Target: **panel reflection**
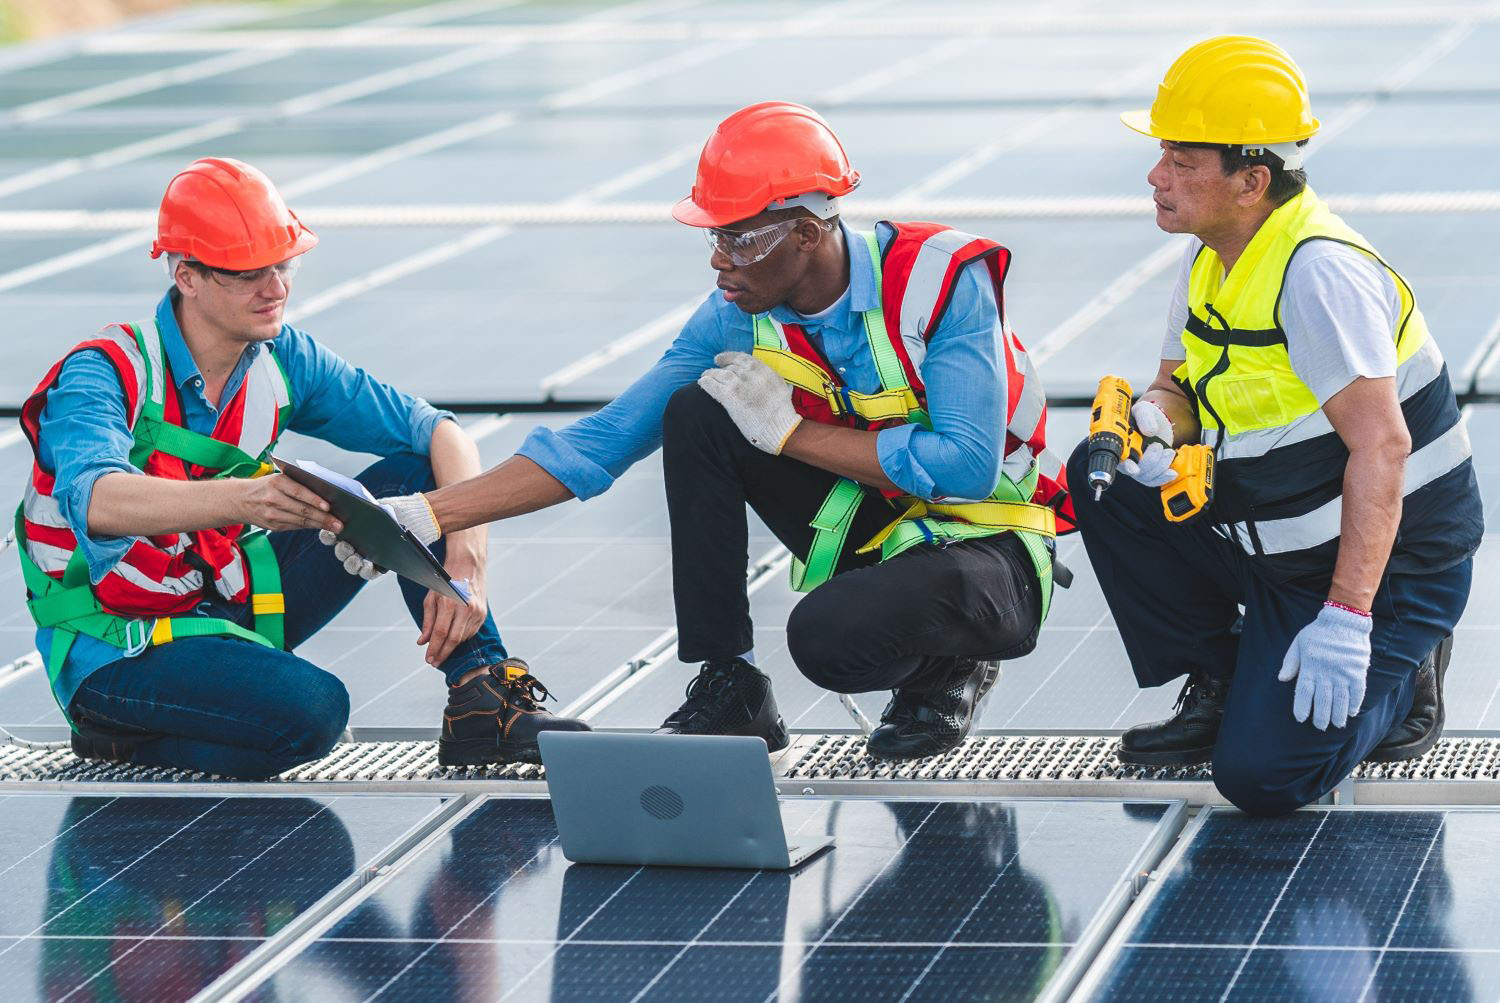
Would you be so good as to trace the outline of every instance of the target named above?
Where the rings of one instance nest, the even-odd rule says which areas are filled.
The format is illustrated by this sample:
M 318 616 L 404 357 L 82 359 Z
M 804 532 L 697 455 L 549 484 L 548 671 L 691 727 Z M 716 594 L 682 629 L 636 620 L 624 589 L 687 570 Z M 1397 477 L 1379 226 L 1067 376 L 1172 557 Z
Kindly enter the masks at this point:
M 483 805 L 273 978 L 276 996 L 342 999 L 570 999 L 589 996 L 742 999 L 832 999 L 860 991 L 899 996 L 910 987 L 953 996 L 982 986 L 990 998 L 1030 999 L 1042 988 L 1165 813 L 1164 806 L 1109 803 L 798 800 L 784 804 L 788 836 L 832 834 L 837 847 L 794 872 L 571 865 L 562 855 L 546 800 L 499 798 Z

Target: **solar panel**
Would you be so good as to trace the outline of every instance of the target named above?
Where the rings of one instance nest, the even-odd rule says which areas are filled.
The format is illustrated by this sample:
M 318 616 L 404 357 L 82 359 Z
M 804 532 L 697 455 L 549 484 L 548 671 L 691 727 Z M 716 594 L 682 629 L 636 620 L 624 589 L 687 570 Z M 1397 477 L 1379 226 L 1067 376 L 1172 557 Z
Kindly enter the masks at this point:
M 1494 963 L 1496 909 L 1489 891 L 1490 848 L 1500 832 L 1500 812 L 1486 810 L 1312 809 L 1311 808 L 1277 820 L 1254 819 L 1227 809 L 1209 809 L 1180 854 L 1174 853 L 1131 925 L 1122 926 L 1084 986 L 1086 998 L 1116 1000 L 1206 999 L 1491 999 L 1500 988 L 1500 971 Z
M 409 832 L 437 822 L 445 799 L 428 796 L 328 797 L 69 796 L 64 794 L 12 794 L 0 798 L 0 894 L 7 906 L 0 914 L 0 977 L 7 999 L 127 998 L 142 991 L 151 999 L 184 999 L 199 991 L 360 870 L 391 857 Z
M 653 998 L 843 998 L 947 995 L 965 986 L 1031 999 L 1068 965 L 1073 950 L 1093 933 L 1095 918 L 1116 900 L 1136 867 L 1177 823 L 1177 810 L 1164 803 L 1017 801 L 949 802 L 797 799 L 783 804 L 787 831 L 835 835 L 836 848 L 794 872 L 569 865 L 561 856 L 547 801 L 493 797 L 369 894 L 264 984 L 278 995 L 302 996 L 319 986 L 343 993 L 426 1000 L 468 988 L 496 998 L 627 997 L 643 991 Z

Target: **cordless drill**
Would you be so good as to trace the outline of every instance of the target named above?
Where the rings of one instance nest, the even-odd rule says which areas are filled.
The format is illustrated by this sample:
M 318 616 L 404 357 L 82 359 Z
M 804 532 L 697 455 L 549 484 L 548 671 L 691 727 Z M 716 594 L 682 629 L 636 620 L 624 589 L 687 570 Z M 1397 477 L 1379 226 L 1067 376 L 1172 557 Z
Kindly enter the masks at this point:
M 1131 423 L 1132 388 L 1126 380 L 1111 375 L 1101 379 L 1093 404 L 1088 441 L 1088 480 L 1097 500 L 1114 481 L 1118 464 L 1123 458 L 1138 461 L 1147 446 L 1156 441 L 1171 449 L 1171 443 L 1143 436 Z M 1200 512 L 1213 500 L 1214 456 L 1210 446 L 1200 444 L 1180 446 L 1176 449 L 1171 468 L 1178 476 L 1160 489 L 1164 514 L 1170 522 L 1184 522 Z

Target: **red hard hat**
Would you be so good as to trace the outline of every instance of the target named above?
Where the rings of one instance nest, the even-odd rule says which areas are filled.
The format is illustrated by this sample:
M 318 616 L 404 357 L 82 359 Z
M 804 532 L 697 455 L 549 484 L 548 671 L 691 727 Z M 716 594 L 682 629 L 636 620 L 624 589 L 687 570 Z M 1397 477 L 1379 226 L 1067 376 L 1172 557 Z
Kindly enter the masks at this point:
M 150 249 L 152 259 L 164 253 L 182 253 L 209 266 L 239 271 L 257 269 L 295 257 L 316 245 L 318 237 L 292 213 L 268 178 L 261 171 L 238 160 L 226 158 L 202 158 L 194 162 L 170 181 L 159 210 L 157 238 Z
M 859 174 L 851 168 L 846 153 L 826 121 L 810 108 L 790 102 L 765 102 L 741 109 L 720 123 L 703 148 L 692 193 L 674 206 L 673 215 L 678 221 L 698 227 L 719 227 L 757 215 L 776 201 L 816 192 L 838 197 L 853 191 L 859 182 Z

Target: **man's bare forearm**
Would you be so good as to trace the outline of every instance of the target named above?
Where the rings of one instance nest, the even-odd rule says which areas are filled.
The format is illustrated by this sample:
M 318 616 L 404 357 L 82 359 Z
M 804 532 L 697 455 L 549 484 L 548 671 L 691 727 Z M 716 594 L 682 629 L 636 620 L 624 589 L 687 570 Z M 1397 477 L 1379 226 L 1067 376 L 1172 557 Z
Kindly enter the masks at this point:
M 1392 448 L 1363 450 L 1351 453 L 1344 476 L 1340 544 L 1328 598 L 1364 610 L 1370 610 L 1388 563 L 1403 510 L 1404 451 Z
M 877 448 L 878 432 L 846 428 L 803 420 L 788 438 L 781 451 L 783 455 L 882 490 L 897 491 L 904 490 L 891 481 L 880 464 Z
M 1140 395 L 1141 400 L 1152 403 L 1159 407 L 1173 426 L 1173 447 L 1194 444 L 1200 440 L 1201 428 L 1194 404 L 1171 377 L 1180 363 L 1176 360 L 1163 360 L 1156 378 L 1146 392 Z
M 510 458 L 488 471 L 462 482 L 441 487 L 426 494 L 441 530 L 450 533 L 520 515 L 557 504 L 575 497 L 571 491 L 543 468 L 528 458 L 517 455 Z
M 238 507 L 242 489 L 234 480 L 183 481 L 111 471 L 94 482 L 87 515 L 87 524 L 90 535 L 111 536 L 149 536 L 216 528 L 240 523 L 241 517 Z
M 453 421 L 445 420 L 438 422 L 434 429 L 429 452 L 436 485 L 440 488 L 461 483 L 481 475 L 482 467 L 476 442 Z M 447 533 L 449 551 L 464 547 L 478 560 L 487 552 L 487 534 L 481 525 L 466 529 L 450 530 L 440 519 L 439 524 Z

